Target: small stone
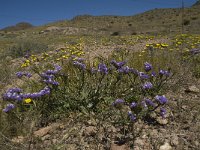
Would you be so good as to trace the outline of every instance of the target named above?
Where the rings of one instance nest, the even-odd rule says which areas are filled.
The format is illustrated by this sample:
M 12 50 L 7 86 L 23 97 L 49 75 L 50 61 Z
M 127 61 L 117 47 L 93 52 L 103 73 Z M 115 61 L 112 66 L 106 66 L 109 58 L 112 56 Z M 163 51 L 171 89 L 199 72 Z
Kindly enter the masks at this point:
M 17 143 L 22 143 L 24 141 L 24 137 L 23 136 L 19 136 L 14 138 L 13 137 L 12 142 Z
M 45 147 L 47 147 L 51 145 L 51 141 L 49 140 L 45 140 L 44 143 Z
M 60 129 L 64 129 L 65 127 L 62 123 L 59 127 Z
M 46 135 L 41 138 L 43 140 L 41 141 L 48 140 L 51 136 L 52 135 L 48 134 Z
M 193 86 L 189 86 L 185 91 L 185 92 L 198 93 L 200 92 L 200 91 L 194 84 Z
M 83 135 L 88 136 L 92 136 L 96 135 L 97 131 L 96 127 L 92 126 L 85 127 L 85 130 L 83 131 Z
M 146 143 L 144 141 L 140 139 L 136 139 L 135 141 L 135 145 L 142 146 Z
M 197 146 L 199 146 L 199 142 L 197 141 L 196 141 L 193 143 Z
M 162 118 L 160 117 L 156 119 L 158 120 L 157 121 L 160 125 L 164 125 L 168 124 L 168 120 L 166 118 Z
M 34 132 L 34 135 L 37 137 L 42 137 L 46 135 L 47 134 L 52 132 L 58 128 L 60 124 L 56 123 L 55 123 L 51 124 L 51 125 L 40 129 Z
M 184 110 L 188 109 L 187 108 L 186 104 L 185 106 L 184 104 L 181 108 Z
M 176 135 L 172 137 L 171 142 L 172 145 L 177 146 L 179 143 L 178 135 L 177 137 Z
M 111 145 L 110 150 L 130 150 L 130 149 L 127 145 L 123 144 L 125 145 L 116 145 L 118 144 L 111 143 Z
M 34 135 L 37 137 L 42 137 L 49 133 L 50 131 L 51 129 L 52 131 L 52 127 L 50 126 L 46 126 L 48 127 L 42 128 L 34 132 Z
M 57 139 L 53 139 L 52 142 L 54 144 L 56 144 L 58 140 Z
M 148 138 L 148 137 L 145 133 L 142 137 L 142 139 L 144 139 Z
M 159 150 L 172 150 L 172 148 L 169 143 L 166 142 L 164 145 L 160 146 Z
M 96 126 L 97 125 L 95 120 L 93 119 L 89 120 L 86 122 L 87 125 L 92 126 Z

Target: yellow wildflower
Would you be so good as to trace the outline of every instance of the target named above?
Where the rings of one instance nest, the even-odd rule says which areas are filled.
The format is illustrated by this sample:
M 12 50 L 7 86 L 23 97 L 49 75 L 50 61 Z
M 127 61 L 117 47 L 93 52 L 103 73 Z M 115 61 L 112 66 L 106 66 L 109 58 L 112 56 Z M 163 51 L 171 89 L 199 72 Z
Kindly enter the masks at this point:
M 32 102 L 32 99 L 28 98 L 23 101 L 27 104 L 28 104 Z

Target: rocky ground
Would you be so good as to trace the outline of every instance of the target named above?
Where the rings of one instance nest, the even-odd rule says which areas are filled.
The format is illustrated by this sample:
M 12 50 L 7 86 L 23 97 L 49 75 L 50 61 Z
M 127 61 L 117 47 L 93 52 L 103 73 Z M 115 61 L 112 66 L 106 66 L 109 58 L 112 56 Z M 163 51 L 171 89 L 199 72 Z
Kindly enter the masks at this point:
M 159 118 L 151 121 L 140 121 L 135 124 L 135 131 L 139 133 L 139 135 L 135 137 L 135 140 L 131 139 L 119 140 L 120 127 L 113 126 L 113 125 L 105 120 L 103 123 L 93 118 L 85 118 L 80 115 L 72 114 L 68 117 L 62 119 L 45 127 L 39 128 L 34 128 L 32 133 L 28 136 L 18 136 L 9 141 L 11 149 L 20 149 L 41 150 L 45 149 L 66 150 L 132 150 L 130 149 L 139 150 L 196 150 L 200 149 L 200 80 L 191 83 L 187 83 L 179 89 L 173 90 L 177 87 L 171 87 L 171 90 L 168 90 L 167 96 L 170 100 L 168 108 L 169 113 L 166 119 Z M 3 150 L 3 146 L 1 144 L 0 147 Z M 129 148 L 131 144 L 133 148 Z

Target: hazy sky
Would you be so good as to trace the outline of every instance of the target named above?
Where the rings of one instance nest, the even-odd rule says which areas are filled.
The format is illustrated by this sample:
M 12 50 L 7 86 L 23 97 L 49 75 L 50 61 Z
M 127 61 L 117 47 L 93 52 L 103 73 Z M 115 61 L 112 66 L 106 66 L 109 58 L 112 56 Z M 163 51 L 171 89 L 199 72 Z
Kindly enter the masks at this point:
M 156 8 L 172 8 L 181 7 L 182 3 L 182 0 L 0 0 L 0 28 L 16 24 L 23 21 L 32 23 L 34 25 L 40 25 L 58 20 L 69 19 L 73 18 L 74 16 L 86 14 L 95 15 L 120 15 L 125 16 L 132 15 Z M 185 7 L 188 7 L 195 3 L 196 0 L 184 0 Z

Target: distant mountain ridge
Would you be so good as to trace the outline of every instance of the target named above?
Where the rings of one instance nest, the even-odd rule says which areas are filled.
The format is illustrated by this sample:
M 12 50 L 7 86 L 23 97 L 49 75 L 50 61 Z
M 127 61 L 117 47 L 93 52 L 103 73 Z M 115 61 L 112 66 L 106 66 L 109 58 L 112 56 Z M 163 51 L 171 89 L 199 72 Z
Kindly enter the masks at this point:
M 17 23 L 17 24 L 13 26 L 9 26 L 2 29 L 2 31 L 16 31 L 28 29 L 34 27 L 32 24 L 25 22 L 19 22 L 21 23 Z
M 200 5 L 200 0 L 199 0 L 194 4 L 193 5 L 193 6 Z

